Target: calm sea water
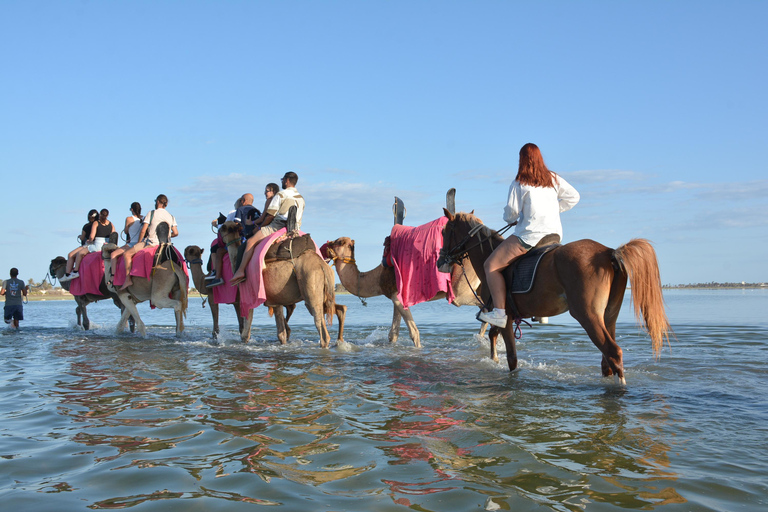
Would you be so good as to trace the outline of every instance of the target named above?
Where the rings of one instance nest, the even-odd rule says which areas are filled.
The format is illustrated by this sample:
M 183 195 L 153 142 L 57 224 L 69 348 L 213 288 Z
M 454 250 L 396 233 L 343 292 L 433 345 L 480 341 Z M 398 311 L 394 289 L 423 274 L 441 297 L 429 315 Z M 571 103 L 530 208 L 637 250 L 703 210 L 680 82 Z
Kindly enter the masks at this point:
M 148 327 L 148 338 L 114 334 L 118 310 L 105 302 L 89 307 L 93 328 L 89 333 L 74 327 L 74 301 L 30 302 L 20 332 L 3 331 L 0 337 L 0 502 L 4 511 L 62 511 L 127 508 L 134 510 L 234 511 L 272 508 L 291 511 L 463 511 L 468 510 L 595 511 L 628 509 L 678 511 L 764 510 L 768 504 L 768 383 L 768 290 L 669 290 L 664 293 L 677 338 L 655 361 L 648 338 L 637 328 L 626 300 L 617 330 L 624 353 L 628 386 L 623 389 L 600 377 L 600 355 L 579 326 L 567 314 L 524 330 L 518 349 L 522 367 L 513 373 L 488 359 L 488 340 L 478 337 L 474 311 L 440 302 L 414 306 L 424 348 L 414 349 L 404 327 L 397 346 L 386 342 L 392 303 L 372 298 L 365 307 L 353 296 L 338 296 L 338 301 L 349 306 L 345 346 L 323 350 L 303 305 L 292 321 L 292 343 L 278 346 L 273 321 L 258 309 L 251 345 L 240 344 L 232 308 L 223 310 L 224 333 L 220 345 L 210 344 L 210 313 L 198 298 L 191 299 L 186 332 L 179 340 L 174 336 L 172 311 L 139 308 Z

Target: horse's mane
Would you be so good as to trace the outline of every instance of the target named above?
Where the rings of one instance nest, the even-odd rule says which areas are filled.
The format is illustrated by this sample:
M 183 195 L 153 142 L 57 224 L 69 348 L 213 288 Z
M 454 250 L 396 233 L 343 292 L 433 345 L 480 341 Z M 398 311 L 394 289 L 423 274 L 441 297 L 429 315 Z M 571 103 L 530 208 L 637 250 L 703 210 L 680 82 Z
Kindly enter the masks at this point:
M 503 237 L 495 230 L 487 226 L 476 216 L 473 213 L 459 212 L 455 214 L 455 220 L 459 222 L 466 222 L 470 230 L 478 226 L 481 226 L 479 231 L 484 237 L 496 240 L 503 240 Z

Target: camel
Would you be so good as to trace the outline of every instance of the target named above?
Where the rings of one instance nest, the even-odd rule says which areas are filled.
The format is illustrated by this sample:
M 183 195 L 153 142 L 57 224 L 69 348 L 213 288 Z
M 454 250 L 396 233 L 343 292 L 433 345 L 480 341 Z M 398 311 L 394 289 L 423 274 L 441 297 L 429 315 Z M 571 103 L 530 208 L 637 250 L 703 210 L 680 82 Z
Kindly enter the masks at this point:
M 171 244 L 161 244 L 157 251 L 164 256 L 155 264 L 150 278 L 132 276 L 133 284 L 124 290 L 111 287 L 117 294 L 118 298 L 125 308 L 116 328 L 118 333 L 124 330 L 126 321 L 129 315 L 135 319 L 141 336 L 146 336 L 146 328 L 138 313 L 136 304 L 148 300 L 157 308 L 174 308 L 177 337 L 184 329 L 183 318 L 186 314 L 187 304 L 188 285 L 187 278 L 182 267 L 183 262 L 176 261 L 172 258 L 165 258 L 166 254 L 175 256 L 175 250 Z M 110 255 L 118 246 L 114 244 L 105 244 L 102 249 L 102 256 L 105 261 L 105 281 L 110 284 L 113 278 L 110 262 Z
M 397 342 L 402 318 L 404 318 L 411 338 L 416 348 L 421 347 L 419 331 L 409 309 L 404 307 L 397 297 L 398 293 L 394 268 L 380 264 L 375 268 L 367 272 L 360 272 L 355 261 L 354 252 L 354 241 L 348 237 L 342 237 L 327 244 L 328 256 L 332 259 L 341 282 L 347 291 L 361 298 L 366 298 L 383 295 L 393 302 L 393 317 L 388 339 L 393 344 Z M 472 268 L 467 268 L 465 273 L 457 265 L 451 272 L 451 284 L 455 295 L 454 306 L 468 305 L 481 306 L 474 292 L 480 286 L 480 280 Z M 489 333 L 490 342 L 495 345 L 499 332 L 498 328 L 492 327 Z M 430 300 L 445 299 L 447 294 L 440 292 Z
M 89 330 L 90 326 L 90 321 L 87 314 L 87 305 L 101 300 L 112 299 L 116 306 L 123 311 L 124 307 L 118 298 L 117 294 L 110 292 L 104 282 L 100 286 L 101 295 L 92 294 L 78 295 L 73 296 L 76 302 L 77 325 L 82 326 L 84 330 Z M 62 256 L 58 256 L 52 260 L 49 266 L 49 274 L 55 278 L 59 279 L 64 276 L 67 259 Z M 130 331 L 134 333 L 135 327 L 134 316 L 129 317 Z M 69 291 L 72 281 L 66 281 L 60 284 L 64 290 Z
M 346 306 L 336 306 L 335 301 L 335 280 L 332 271 L 322 258 L 313 250 L 307 250 L 289 259 L 280 259 L 266 262 L 262 274 L 266 295 L 266 306 L 274 308 L 278 338 L 281 344 L 286 344 L 289 338 L 290 332 L 281 306 L 291 306 L 303 300 L 307 309 L 313 318 L 320 338 L 321 347 L 326 348 L 330 345 L 330 337 L 324 317 L 330 322 L 335 311 L 340 323 L 338 341 L 343 343 L 343 324 Z M 238 250 L 241 244 L 241 234 L 242 226 L 238 223 L 229 220 L 222 225 L 220 232 L 226 245 L 233 268 L 237 268 Z M 256 266 L 249 265 L 249 273 Z
M 212 338 L 217 339 L 220 332 L 219 323 L 219 304 L 214 302 L 213 297 L 213 289 L 209 289 L 205 283 L 205 275 L 202 268 L 203 264 L 202 254 L 205 250 L 195 245 L 185 247 L 184 256 L 192 278 L 195 287 L 200 294 L 208 297 L 208 303 L 212 314 L 213 324 Z M 236 310 L 241 338 L 245 343 L 249 342 L 252 322 L 252 309 L 249 313 L 247 317 L 243 318 L 239 313 L 240 305 L 238 292 L 238 296 L 233 305 Z M 290 317 L 292 310 L 286 315 Z

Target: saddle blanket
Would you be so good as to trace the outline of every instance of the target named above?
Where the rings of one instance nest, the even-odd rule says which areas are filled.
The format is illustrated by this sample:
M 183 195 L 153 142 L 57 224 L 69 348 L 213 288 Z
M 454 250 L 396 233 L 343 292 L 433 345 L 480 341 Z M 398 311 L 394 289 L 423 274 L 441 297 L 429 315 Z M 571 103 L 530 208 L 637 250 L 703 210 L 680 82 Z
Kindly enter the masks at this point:
M 222 267 L 220 275 L 224 280 L 224 284 L 212 288 L 213 303 L 220 304 L 234 304 L 237 298 L 237 287 L 230 285 L 230 281 L 233 275 L 233 273 L 229 256 L 226 253 L 222 259 Z
M 104 281 L 104 277 L 105 269 L 101 251 L 97 251 L 88 254 L 82 259 L 78 271 L 79 277 L 70 281 L 69 288 L 69 292 L 73 295 L 80 296 L 88 294 L 103 296 L 102 290 L 100 288 Z
M 152 273 L 154 258 L 159 246 L 155 245 L 146 247 L 135 253 L 132 262 L 131 271 L 130 275 L 133 277 L 149 278 Z M 117 289 L 125 283 L 125 264 L 123 256 L 119 256 L 116 261 L 115 270 L 115 274 L 113 277 L 113 284 Z M 189 277 L 187 268 L 184 263 L 184 259 L 180 252 L 174 246 L 173 248 L 178 258 L 180 268 L 181 266 L 187 279 L 187 285 L 189 282 Z
M 533 280 L 539 263 L 542 257 L 550 251 L 560 246 L 559 244 L 552 244 L 541 247 L 532 249 L 520 258 L 504 271 L 504 276 L 510 293 L 516 294 L 529 292 L 533 284 Z
M 282 236 L 286 234 L 286 228 L 282 228 L 261 241 L 254 250 L 253 256 L 246 269 L 246 280 L 239 284 L 241 316 L 246 317 L 249 311 L 265 303 L 266 301 L 266 293 L 262 275 L 263 270 L 265 266 L 264 261 L 266 253 L 274 242 Z M 317 254 L 322 257 L 315 243 L 314 249 Z M 301 231 L 297 231 L 300 236 L 306 234 Z
M 453 292 L 449 273 L 438 272 L 437 265 L 440 250 L 443 245 L 442 230 L 448 220 L 445 216 L 434 221 L 417 227 L 398 225 L 393 226 L 390 237 L 391 243 L 391 256 L 395 272 L 398 295 L 398 300 L 407 308 L 413 305 L 430 300 L 440 291 L 445 292 L 450 303 L 455 297 Z

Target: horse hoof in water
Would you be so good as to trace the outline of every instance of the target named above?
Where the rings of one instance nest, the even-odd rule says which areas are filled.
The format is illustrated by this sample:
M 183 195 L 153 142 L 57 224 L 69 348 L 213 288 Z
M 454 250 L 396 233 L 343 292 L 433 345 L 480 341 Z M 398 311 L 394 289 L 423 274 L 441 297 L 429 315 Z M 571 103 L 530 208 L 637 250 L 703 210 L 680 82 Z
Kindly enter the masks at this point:
M 618 385 L 626 386 L 626 381 L 624 377 L 619 378 L 618 375 L 614 374 L 614 382 L 617 386 Z

